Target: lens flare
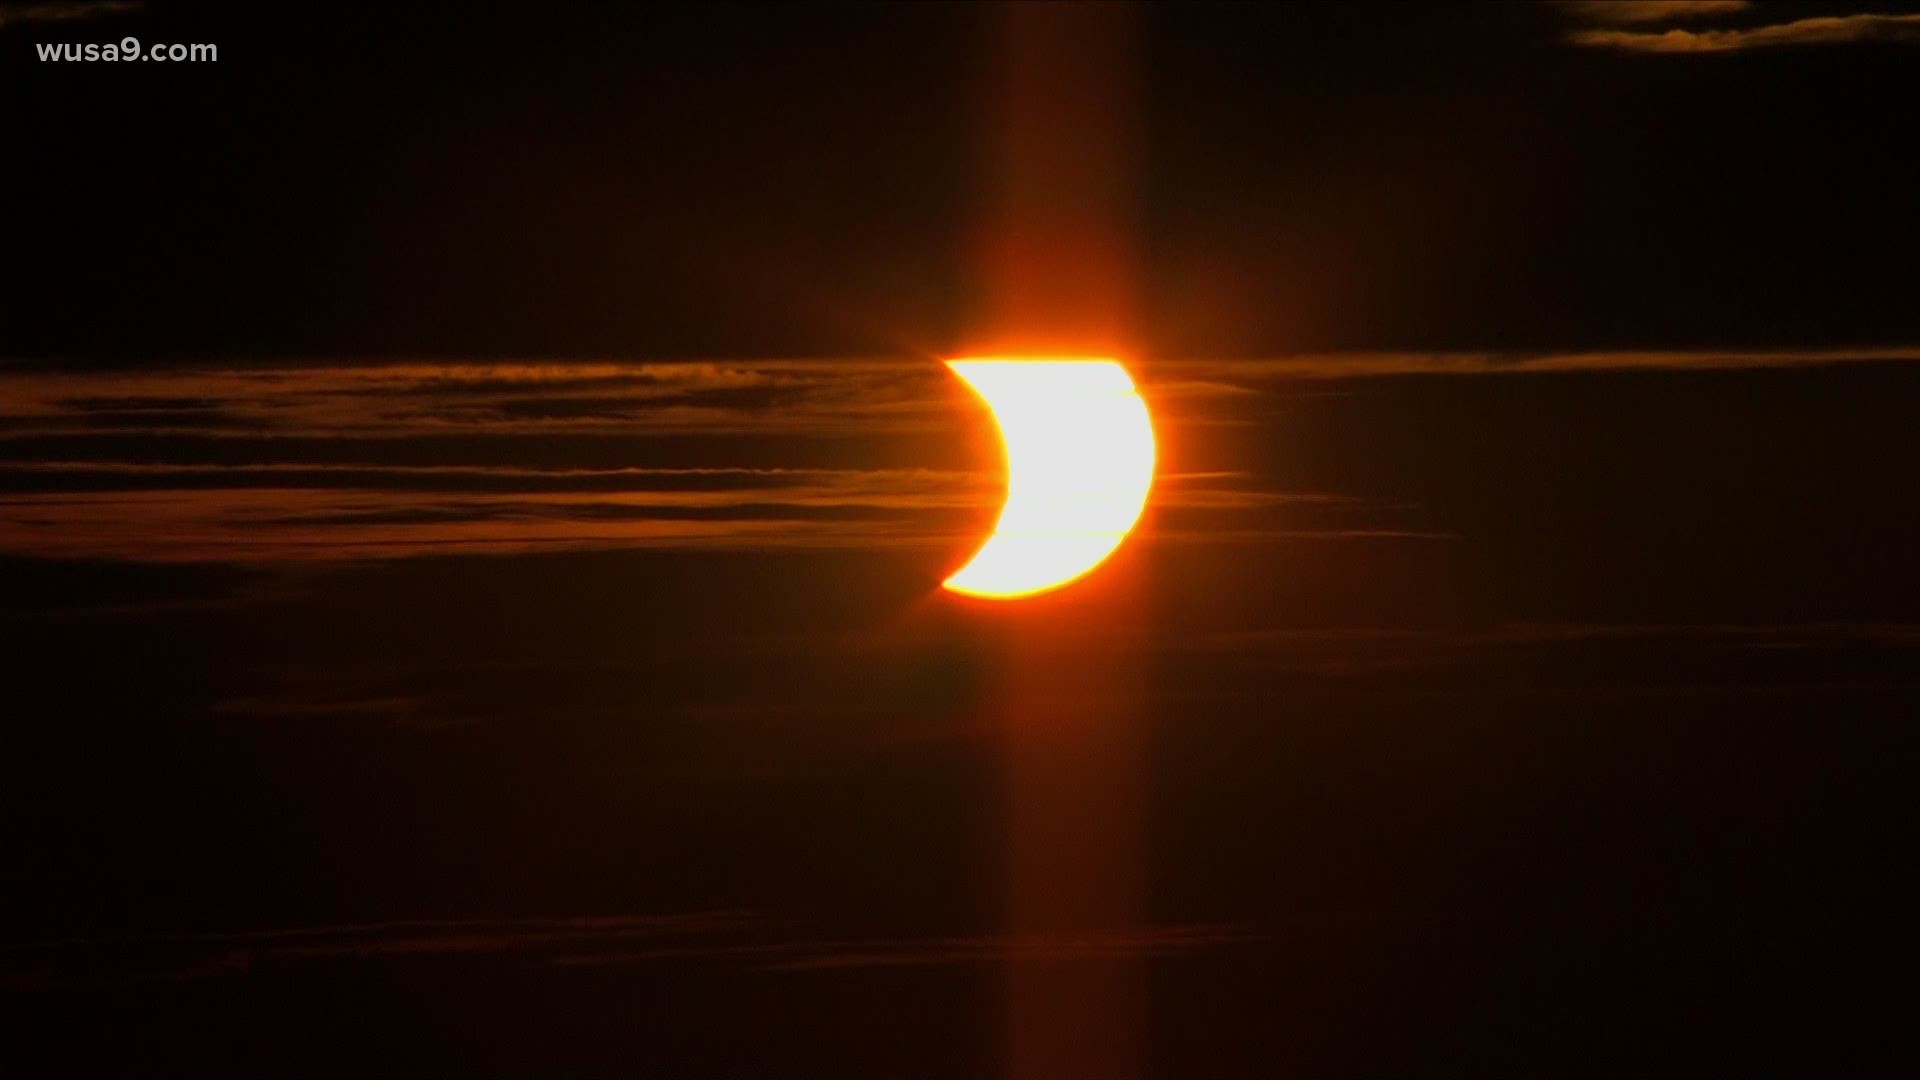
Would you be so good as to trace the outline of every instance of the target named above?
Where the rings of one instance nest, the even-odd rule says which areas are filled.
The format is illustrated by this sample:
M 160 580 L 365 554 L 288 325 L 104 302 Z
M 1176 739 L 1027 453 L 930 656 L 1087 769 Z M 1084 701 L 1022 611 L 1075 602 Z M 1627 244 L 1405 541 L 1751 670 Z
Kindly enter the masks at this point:
M 1091 571 L 1115 551 L 1142 514 L 1154 477 L 1156 446 L 1148 409 L 1124 366 L 1110 359 L 987 359 L 950 360 L 947 365 L 986 402 L 998 425 L 1005 450 L 1008 474 L 1006 501 L 993 532 L 969 562 L 945 581 L 944 588 L 966 595 L 999 599 L 1024 597 L 1062 587 Z

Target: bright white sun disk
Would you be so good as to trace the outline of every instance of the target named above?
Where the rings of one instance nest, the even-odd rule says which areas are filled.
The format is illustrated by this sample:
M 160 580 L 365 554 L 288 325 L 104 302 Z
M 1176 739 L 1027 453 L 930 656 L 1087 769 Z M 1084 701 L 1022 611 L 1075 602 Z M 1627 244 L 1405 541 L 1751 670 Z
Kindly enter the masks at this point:
M 997 421 L 1005 448 L 1008 474 L 1007 499 L 992 534 L 972 559 L 943 584 L 952 591 L 981 597 L 1014 598 L 1058 588 L 1086 574 L 1111 555 L 1140 517 L 1152 484 L 1156 447 L 1148 410 L 1126 369 L 1113 360 L 966 359 L 947 362 L 949 367 L 984 399 Z

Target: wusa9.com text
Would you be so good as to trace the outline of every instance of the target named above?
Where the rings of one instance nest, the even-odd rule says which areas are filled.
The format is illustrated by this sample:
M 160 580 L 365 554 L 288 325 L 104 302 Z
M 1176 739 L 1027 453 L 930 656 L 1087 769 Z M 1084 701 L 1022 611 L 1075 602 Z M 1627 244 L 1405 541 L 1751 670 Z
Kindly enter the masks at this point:
M 217 47 L 211 44 L 155 44 L 143 50 L 137 38 L 127 37 L 117 43 L 99 44 L 36 44 L 40 61 L 86 62 L 91 61 L 134 61 L 157 62 L 179 61 L 194 62 L 201 61 L 212 62 L 218 60 Z

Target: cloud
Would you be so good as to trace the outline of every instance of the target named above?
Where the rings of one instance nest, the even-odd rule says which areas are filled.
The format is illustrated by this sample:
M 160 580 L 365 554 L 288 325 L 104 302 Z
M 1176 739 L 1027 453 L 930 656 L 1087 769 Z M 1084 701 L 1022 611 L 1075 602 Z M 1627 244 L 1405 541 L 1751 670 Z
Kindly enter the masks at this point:
M 498 920 L 415 920 L 226 933 L 156 934 L 34 942 L 0 946 L 0 991 L 67 992 L 247 976 L 259 967 L 422 958 L 516 957 L 526 963 L 565 968 L 609 968 L 698 961 L 737 971 L 822 972 L 876 967 L 992 963 L 1028 957 L 1055 959 L 1162 959 L 1267 941 L 1259 929 L 1242 925 L 1178 924 L 1031 935 L 966 935 L 913 938 L 824 938 L 746 911 L 724 910 L 683 914 Z
M 1178 651 L 1241 659 L 1267 673 L 1322 678 L 1372 678 L 1386 673 L 1439 675 L 1485 665 L 1527 670 L 1528 678 L 1508 684 L 1509 692 L 1576 690 L 1611 684 L 1634 694 L 1667 689 L 1749 691 L 1779 684 L 1859 678 L 1850 663 L 1841 676 L 1829 665 L 1832 657 L 1902 657 L 1920 647 L 1920 625 L 1905 623 L 1586 623 L 1514 622 L 1474 627 L 1321 626 L 1273 627 L 1190 636 L 1171 647 Z M 1646 665 L 1651 655 L 1659 657 L 1655 670 Z
M 214 705 L 215 712 L 274 719 L 381 718 L 421 726 L 438 703 L 430 696 L 414 694 L 393 694 L 381 696 L 355 696 L 337 694 L 302 696 L 291 694 L 230 699 Z
M 596 439 L 909 439 L 959 434 L 979 420 L 968 399 L 940 366 L 925 360 L 768 361 L 716 363 L 399 363 L 74 371 L 17 364 L 0 368 L 0 446 L 32 439 L 136 436 L 291 440 L 511 439 L 525 437 Z M 1185 402 L 1248 393 L 1241 378 L 1249 371 L 1318 378 L 1431 374 L 1485 374 L 1643 369 L 1714 370 L 1920 360 L 1920 346 L 1844 350 L 1627 351 L 1541 354 L 1441 353 L 1312 354 L 1242 360 L 1168 360 L 1142 366 L 1142 382 L 1155 402 L 1177 411 Z M 392 464 L 391 452 L 366 457 Z
M 420 556 L 624 549 L 728 550 L 961 549 L 988 526 L 1005 484 L 981 411 L 937 364 L 923 359 L 704 363 L 342 363 L 80 371 L 14 362 L 0 372 L 0 555 L 154 563 L 323 564 Z M 1150 362 L 1138 371 L 1167 446 L 1206 446 L 1193 428 L 1256 423 L 1275 397 L 1301 397 L 1303 385 L 1404 376 L 1544 377 L 1562 373 L 1750 370 L 1920 361 L 1920 348 L 1850 350 L 1307 354 L 1284 357 Z M 1457 540 L 1416 507 L 1333 492 L 1280 489 L 1244 473 L 1205 468 L 1162 473 L 1142 540 L 1151 543 L 1239 543 L 1289 539 L 1372 542 Z
M 1170 958 L 1212 949 L 1260 943 L 1268 936 L 1246 925 L 1176 924 L 1039 934 L 769 942 L 738 945 L 722 951 L 698 948 L 624 949 L 557 957 L 556 962 L 566 966 L 606 967 L 653 963 L 695 956 L 733 955 L 765 970 L 797 972 L 998 963 L 1027 958 L 1061 960 Z
M 1560 6 L 1572 16 L 1584 21 L 1606 23 L 1639 24 L 1675 21 L 1737 13 L 1747 10 L 1752 6 L 1749 0 L 1563 0 Z
M 1420 629 L 1377 627 L 1307 627 L 1241 631 L 1192 639 L 1188 647 L 1203 650 L 1236 650 L 1250 646 L 1337 643 L 1416 646 L 1444 650 L 1479 649 L 1524 645 L 1611 641 L 1702 642 L 1731 647 L 1796 648 L 1835 644 L 1871 644 L 1894 648 L 1920 647 L 1920 625 L 1895 623 L 1582 623 L 1520 622 L 1475 629 Z
M 137 0 L 69 0 L 65 2 L 32 3 L 14 7 L 0 7 L 0 29 L 17 24 L 68 22 L 94 19 L 139 9 L 143 5 Z
M 125 462 L 0 463 L 0 553 L 44 558 L 121 560 L 141 562 L 320 563 L 444 554 L 505 554 L 544 551 L 667 548 L 687 550 L 956 547 L 978 534 L 1002 496 L 996 473 L 918 468 L 757 470 L 396 468 L 311 466 L 174 466 Z M 1234 515 L 1290 506 L 1337 516 L 1389 508 L 1369 500 L 1262 489 L 1236 473 L 1164 474 L 1156 506 L 1174 514 Z
M 1920 346 L 1845 350 L 1729 350 L 1538 353 L 1416 353 L 1412 352 L 1305 354 L 1265 358 L 1202 360 L 1171 364 L 1169 376 L 1210 384 L 1248 389 L 1251 383 L 1269 379 L 1331 380 L 1410 376 L 1487 376 L 1639 371 L 1728 371 L 1803 368 L 1868 363 L 1908 363 L 1920 361 Z
M 0 373 L 0 555 L 161 563 L 314 564 L 420 556 L 623 549 L 731 550 L 961 548 L 988 526 L 1005 486 L 978 408 L 937 363 L 857 360 L 707 363 L 350 363 L 75 371 L 16 363 Z M 1156 507 L 1172 515 L 1166 538 L 1179 537 L 1181 517 L 1228 521 L 1233 536 L 1274 526 L 1236 518 L 1290 507 L 1338 522 L 1287 522 L 1287 529 L 1348 529 L 1362 505 L 1326 493 L 1271 491 L 1243 473 L 1168 471 L 1159 476 Z M 1234 391 L 1217 386 L 1177 384 L 1162 427 L 1177 431 L 1180 400 Z
M 801 434 L 824 436 L 913 432 L 953 425 L 950 379 L 939 365 L 926 362 L 769 360 L 735 363 L 393 363 L 191 368 L 160 371 L 70 371 L 22 369 L 0 371 L 0 412 L 16 435 L 121 431 L 151 434 L 246 434 L 339 438 L 486 434 L 657 437 L 676 435 Z
M 426 956 L 539 955 L 558 949 L 609 948 L 637 939 L 684 938 L 749 929 L 766 925 L 760 918 L 737 910 L 654 916 L 602 916 L 505 920 L 419 920 L 299 927 L 260 931 L 130 935 L 0 945 L 0 991 L 76 991 L 249 975 L 259 964 Z
M 1782 23 L 1695 29 L 1679 28 L 1649 29 L 1657 24 L 1704 21 L 1752 12 L 1753 5 L 1742 0 L 1566 0 L 1559 6 L 1568 16 L 1585 23 L 1606 25 L 1569 32 L 1568 41 L 1580 46 L 1635 52 L 1671 54 L 1712 53 L 1801 45 L 1920 41 L 1920 15 L 1876 13 L 1813 16 Z
M 632 491 L 614 494 L 528 492 L 492 495 L 316 488 L 183 489 L 10 496 L 0 500 L 0 552 L 45 558 L 118 559 L 147 562 L 330 562 L 418 555 L 670 547 L 682 549 L 872 547 L 936 543 L 958 533 L 937 514 L 954 495 L 944 490 L 899 492 L 882 474 L 866 488 L 837 479 L 796 488 L 695 492 Z
M 1877 14 L 1808 17 L 1790 22 L 1741 28 L 1693 30 L 1674 28 L 1659 32 L 1611 29 L 1580 30 L 1569 34 L 1569 41 L 1577 45 L 1642 53 L 1683 54 L 1716 53 L 1775 47 L 1873 42 L 1920 42 L 1920 14 Z

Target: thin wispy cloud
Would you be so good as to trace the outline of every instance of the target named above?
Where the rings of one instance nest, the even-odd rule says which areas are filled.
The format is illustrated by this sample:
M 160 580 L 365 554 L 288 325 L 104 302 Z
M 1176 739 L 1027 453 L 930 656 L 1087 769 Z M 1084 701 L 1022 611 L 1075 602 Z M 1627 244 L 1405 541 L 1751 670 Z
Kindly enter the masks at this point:
M 175 562 L 309 563 L 446 554 L 495 554 L 616 549 L 804 549 L 951 546 L 964 544 L 1001 500 L 1001 481 L 990 474 L 919 469 L 818 471 L 776 474 L 717 472 L 614 474 L 629 485 L 617 491 L 540 490 L 541 473 L 508 473 L 522 485 L 508 490 L 437 490 L 429 485 L 446 473 L 400 473 L 406 487 L 336 487 L 327 468 L 266 467 L 270 486 L 234 486 L 249 467 L 187 469 L 111 463 L 98 472 L 84 465 L 54 477 L 69 490 L 0 493 L 0 553 L 50 558 Z M 1365 500 L 1247 488 L 1236 475 L 1162 476 L 1159 505 L 1167 510 L 1224 513 L 1294 505 L 1335 510 L 1369 508 Z M 645 486 L 660 479 L 717 481 L 716 486 L 663 488 Z M 121 483 L 120 489 L 80 490 L 90 480 Z M 46 469 L 29 466 L 16 471 L 44 478 Z M 486 469 L 454 474 L 495 479 Z M 583 478 L 578 471 L 559 476 L 569 483 Z M 311 486 L 295 486 L 289 478 L 303 476 Z M 354 470 L 355 476 L 379 475 L 376 470 Z M 0 467 L 0 484 L 14 470 Z
M 1740 27 L 1643 29 L 1595 28 L 1576 30 L 1567 37 L 1575 45 L 1629 52 L 1660 54 L 1706 54 L 1800 46 L 1823 46 L 1870 43 L 1920 43 L 1920 14 L 1861 13 L 1835 16 L 1816 16 L 1785 22 Z
M 756 548 L 880 547 L 935 543 L 943 532 L 907 518 L 907 511 L 938 508 L 939 495 L 868 496 L 782 491 L 757 496 L 749 492 L 630 492 L 619 495 L 528 493 L 501 496 L 364 490 L 267 488 L 163 490 L 8 497 L 0 503 L 0 552 L 51 558 L 118 559 L 157 562 L 319 562 L 451 553 L 485 554 L 618 548 Z
M 918 430 L 952 421 L 940 392 L 948 376 L 938 364 L 851 360 L 823 362 L 756 361 L 747 363 L 351 364 L 96 372 L 0 371 L 0 414 L 13 434 L 128 432 L 229 436 L 255 434 L 344 438 L 443 434 L 664 436 L 678 434 L 871 434 Z
M 0 30 L 12 25 L 74 22 L 94 19 L 137 10 L 143 6 L 138 0 L 67 0 L 62 2 L 30 3 L 12 7 L 0 6 Z
M 1213 950 L 1259 945 L 1269 939 L 1259 928 L 1241 925 L 1174 924 L 1047 934 L 947 936 L 908 938 L 849 938 L 814 933 L 748 912 L 732 910 L 656 916 L 396 921 L 251 931 L 137 935 L 0 944 L 0 991 L 76 992 L 158 983 L 248 977 L 257 967 L 392 960 L 457 962 L 473 957 L 507 957 L 527 964 L 574 970 L 648 967 L 696 962 L 715 970 L 770 973 L 829 972 L 878 967 L 997 963 L 1036 957 L 1062 961 L 1123 959 L 1166 960 Z
M 917 359 L 700 363 L 349 364 L 78 372 L 17 366 L 0 372 L 0 440 L 80 435 L 349 439 L 540 436 L 647 438 L 753 436 L 880 438 L 959 432 L 979 418 L 941 365 Z M 1837 350 L 1732 350 L 1535 353 L 1339 353 L 1244 359 L 1159 361 L 1142 367 L 1144 389 L 1156 403 L 1249 393 L 1241 378 L 1248 372 L 1316 378 L 1634 370 L 1721 370 L 1920 360 L 1920 346 Z
M 1583 692 L 1614 686 L 1633 693 L 1751 691 L 1758 687 L 1832 682 L 1831 656 L 1875 657 L 1886 671 L 1899 670 L 1920 644 L 1920 625 L 1882 622 L 1748 623 L 1638 623 L 1512 622 L 1486 626 L 1294 626 L 1230 631 L 1193 636 L 1169 648 L 1256 666 L 1269 675 L 1311 679 L 1370 679 L 1389 674 L 1404 678 L 1433 678 L 1440 687 L 1465 670 L 1493 670 L 1525 674 L 1508 676 L 1510 692 Z M 1848 671 L 1847 679 L 1873 681 L 1885 676 Z M 1657 670 L 1647 669 L 1648 657 L 1657 657 Z
M 1399 627 L 1303 627 L 1237 631 L 1196 638 L 1182 645 L 1189 649 L 1239 651 L 1250 647 L 1343 644 L 1403 646 L 1436 651 L 1478 651 L 1504 647 L 1600 642 L 1697 642 L 1729 647 L 1769 649 L 1807 648 L 1839 644 L 1871 644 L 1894 648 L 1920 648 L 1920 626 L 1896 623 L 1581 623 L 1523 622 L 1473 629 L 1423 629 Z
M 168 933 L 22 942 L 0 945 L 0 989 L 19 991 L 75 991 L 164 982 L 247 976 L 258 964 L 432 956 L 454 957 L 511 954 L 538 955 L 560 949 L 612 948 L 640 939 L 694 940 L 704 935 L 762 929 L 767 921 L 744 911 L 718 911 L 656 916 L 596 916 L 520 919 L 408 920 L 230 932 Z
M 1403 352 L 1302 354 L 1263 358 L 1200 360 L 1169 365 L 1169 374 L 1197 385 L 1222 388 L 1222 392 L 1248 392 L 1251 382 L 1274 378 L 1332 380 L 1417 376 L 1509 376 L 1599 372 L 1650 371 L 1698 372 L 1785 369 L 1871 363 L 1908 363 L 1920 361 L 1920 347 L 1888 347 L 1867 349 L 1783 350 L 1615 351 L 1548 353 L 1425 353 Z
M 1255 928 L 1239 925 L 1180 924 L 1061 933 L 867 940 L 781 941 L 736 946 L 721 953 L 697 948 L 625 949 L 558 957 L 556 963 L 566 966 L 595 967 L 629 966 L 703 956 L 728 955 L 752 962 L 765 970 L 784 972 L 826 972 L 875 968 L 974 965 L 1036 958 L 1057 961 L 1173 958 L 1209 950 L 1262 943 L 1268 937 Z

